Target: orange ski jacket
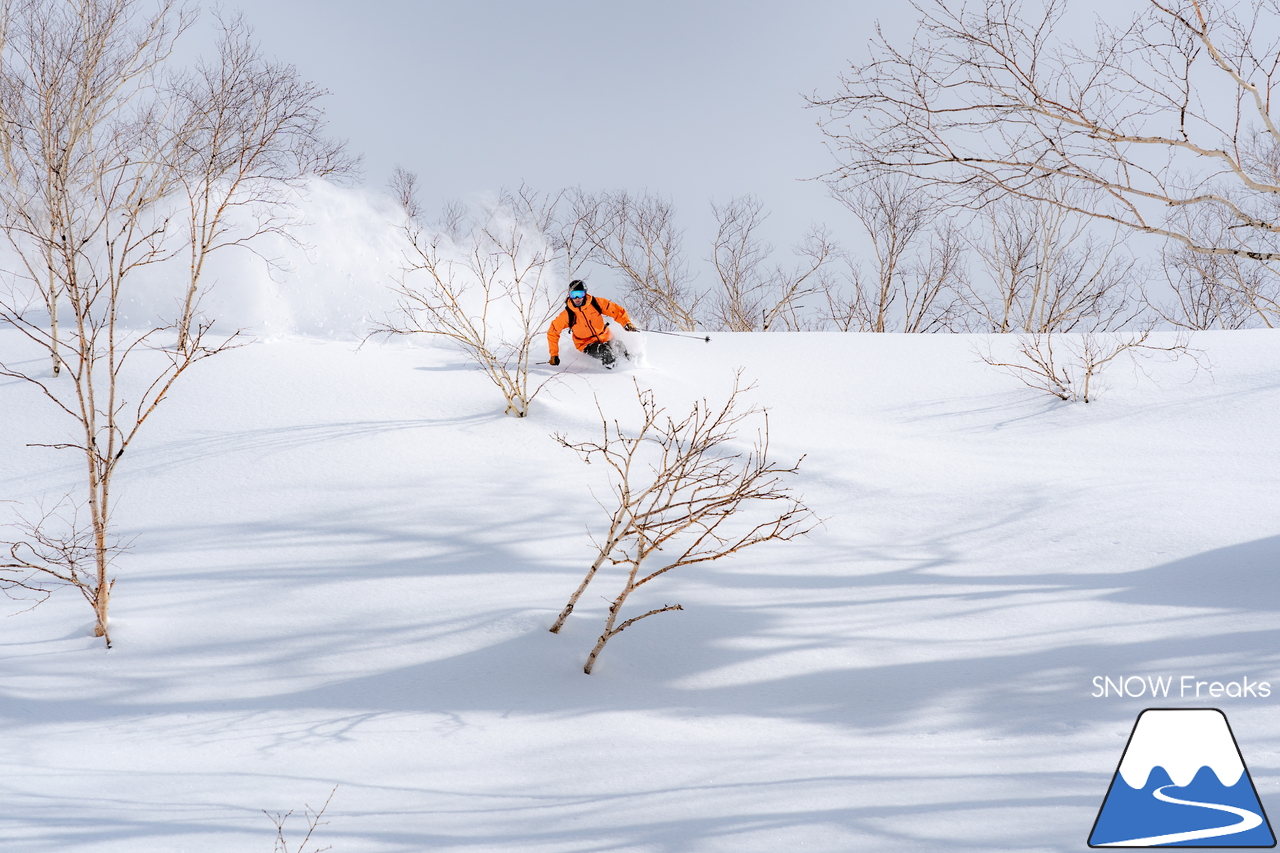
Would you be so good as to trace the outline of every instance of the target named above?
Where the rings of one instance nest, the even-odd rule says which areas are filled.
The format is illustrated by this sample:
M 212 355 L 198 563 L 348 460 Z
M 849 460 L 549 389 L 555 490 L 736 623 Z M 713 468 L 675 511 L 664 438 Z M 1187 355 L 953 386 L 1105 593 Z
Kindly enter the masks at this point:
M 582 307 L 575 306 L 566 298 L 565 308 L 552 322 L 547 334 L 548 348 L 551 357 L 559 357 L 559 338 L 566 329 L 571 330 L 573 343 L 577 350 L 582 351 L 592 343 L 603 343 L 611 340 L 612 334 L 607 327 L 605 316 L 611 318 L 625 326 L 632 323 L 624 307 L 603 298 L 589 295 Z

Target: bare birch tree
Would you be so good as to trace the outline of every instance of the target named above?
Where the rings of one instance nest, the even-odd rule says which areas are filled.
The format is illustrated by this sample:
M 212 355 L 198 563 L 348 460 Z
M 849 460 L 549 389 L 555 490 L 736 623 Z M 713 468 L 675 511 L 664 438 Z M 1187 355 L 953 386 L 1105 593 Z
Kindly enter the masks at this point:
M 1240 329 L 1259 323 L 1273 329 L 1276 318 L 1280 320 L 1280 271 L 1275 268 L 1275 262 L 1261 262 L 1235 256 L 1207 255 L 1193 252 L 1179 245 L 1166 246 L 1161 263 L 1173 296 L 1171 302 L 1153 294 L 1146 297 L 1162 319 L 1176 327 L 1192 330 L 1211 329 Z
M 910 45 L 895 46 L 880 32 L 868 62 L 853 67 L 833 97 L 810 100 L 828 113 L 824 128 L 843 165 L 829 177 L 854 184 L 885 171 L 927 181 L 952 200 L 980 204 L 995 196 L 1010 195 L 1067 208 L 1082 216 L 1177 242 L 1194 253 L 1280 261 L 1280 155 L 1280 131 L 1271 94 L 1280 78 L 1280 6 L 1270 0 L 1232 4 L 1210 0 L 1148 0 L 1142 13 L 1125 25 L 1097 19 L 1093 43 L 1078 45 L 1061 40 L 1069 5 L 1063 0 L 1047 0 L 1037 8 L 1014 0 L 987 0 L 971 5 L 945 0 L 912 0 L 922 22 Z M 1212 211 L 1232 224 L 1213 241 L 1185 226 L 1196 210 Z M 1062 195 L 1063 185 L 1080 193 Z
M 1116 233 L 1109 240 L 1097 238 L 1085 221 L 1060 205 L 1030 202 L 1015 197 L 995 200 L 981 211 L 968 237 L 988 276 L 980 283 L 971 280 L 964 292 L 964 301 L 978 322 L 974 331 L 1033 333 L 1111 331 L 1126 326 L 1142 313 L 1137 262 L 1122 250 Z
M 703 296 L 694 290 L 683 248 L 683 231 L 676 226 L 673 205 L 667 200 L 647 192 L 634 196 L 624 190 L 596 195 L 578 192 L 574 197 L 574 212 L 571 218 L 591 250 L 590 259 L 619 274 L 622 278 L 629 311 L 643 326 L 657 326 L 692 332 L 698 327 L 698 312 Z
M 108 620 L 112 562 L 120 547 L 112 530 L 112 484 L 122 457 L 181 375 L 194 364 L 236 345 L 236 334 L 210 341 L 211 321 L 196 314 L 201 271 L 208 254 L 279 228 L 281 197 L 270 189 L 308 174 L 347 174 L 357 162 L 321 136 L 320 90 L 299 80 L 292 68 L 265 61 L 241 19 L 223 21 L 217 59 L 185 74 L 167 71 L 174 42 L 193 22 L 193 12 L 177 0 L 165 0 L 154 7 L 134 0 L 9 0 L 0 3 L 0 231 L 17 261 L 0 293 L 0 320 L 51 353 L 53 367 L 49 375 L 2 363 L 0 373 L 31 385 L 74 423 L 73 435 L 40 446 L 77 451 L 85 458 L 85 491 L 18 525 L 20 540 L 6 543 L 7 557 L 0 558 L 0 586 L 45 592 L 65 584 L 78 589 L 95 609 L 95 633 L 111 645 Z M 176 320 L 137 331 L 123 329 L 121 316 L 137 271 L 180 255 L 184 241 L 190 253 L 190 274 Z
M 479 366 L 504 396 L 507 414 L 523 418 L 543 384 L 532 382 L 529 373 L 536 340 L 541 336 L 558 306 L 550 295 L 555 249 L 540 228 L 547 223 L 529 215 L 543 208 L 529 196 L 513 210 L 509 194 L 474 218 L 456 206 L 447 207 L 440 223 L 426 224 L 420 218 L 422 208 L 416 197 L 416 175 L 397 168 L 390 187 L 407 214 L 404 229 L 409 244 L 405 266 L 394 289 L 398 296 L 397 311 L 376 326 L 372 335 L 430 335 L 453 341 Z
M 939 224 L 940 205 L 918 183 L 888 173 L 878 175 L 858 185 L 832 185 L 835 196 L 859 219 L 871 241 L 876 261 L 872 275 L 854 274 L 848 279 L 853 286 L 852 294 L 830 300 L 828 319 L 841 329 L 871 332 L 932 332 L 949 330 L 956 324 L 960 305 L 958 293 L 963 276 L 963 242 L 959 230 L 948 223 Z
M 792 271 L 770 262 L 774 248 L 759 236 L 759 229 L 767 216 L 759 199 L 753 196 L 741 196 L 721 205 L 712 205 L 718 226 L 712 249 L 711 261 L 717 276 L 717 286 L 710 297 L 709 315 L 713 324 L 720 330 L 738 332 L 782 330 L 795 331 L 807 325 L 801 314 L 801 300 L 823 292 L 823 269 L 838 254 L 838 248 L 824 229 L 813 229 L 795 251 L 801 262 Z
M 157 115 L 141 107 L 137 115 L 125 115 L 138 105 L 138 93 L 147 87 L 178 33 L 190 25 L 191 17 L 173 0 L 163 3 L 157 13 L 128 32 L 125 28 L 135 13 L 130 2 L 58 2 L 54 0 L 3 0 L 0 11 L 0 228 L 23 268 L 12 271 L 24 284 L 38 283 L 50 330 L 47 338 L 55 377 L 61 372 L 59 304 L 67 286 L 74 286 L 77 257 L 83 247 L 105 232 L 103 204 L 94 204 L 88 190 L 100 176 L 105 146 L 112 145 L 118 151 L 130 143 L 124 138 L 145 128 L 156 130 Z M 130 195 L 131 202 L 148 201 L 169 188 L 155 183 L 155 172 L 135 165 L 131 172 L 146 179 Z
M 762 542 L 789 540 L 809 532 L 816 523 L 813 513 L 783 483 L 783 478 L 797 473 L 801 459 L 789 467 L 770 460 L 767 413 L 744 405 L 739 374 L 725 403 L 719 407 L 700 400 L 679 422 L 668 416 L 651 392 L 635 386 L 642 415 L 640 427 L 632 432 L 601 412 L 602 430 L 599 440 L 573 443 L 558 433 L 555 439 L 588 462 L 603 462 L 609 472 L 611 496 L 602 506 L 609 513 L 609 527 L 598 545 L 596 558 L 550 630 L 557 634 L 604 563 L 622 567 L 623 585 L 611 602 L 603 631 L 588 657 L 583 670 L 589 675 L 606 642 L 638 621 L 660 613 L 683 609 L 680 604 L 666 605 L 623 620 L 620 612 L 631 594 L 675 568 L 721 559 Z M 762 420 L 753 448 L 745 454 L 732 449 L 741 425 L 756 417 Z M 760 520 L 744 520 L 743 515 L 760 502 L 779 505 Z M 657 569 L 649 564 L 665 548 L 667 555 Z
M 242 16 L 218 19 L 217 60 L 201 62 L 192 70 L 174 74 L 164 87 L 174 126 L 167 157 L 185 197 L 189 239 L 189 278 L 178 323 L 178 348 L 188 347 L 197 313 L 205 262 L 212 252 L 231 246 L 250 247 L 257 237 L 271 233 L 291 240 L 286 226 L 292 223 L 291 189 L 308 176 L 339 178 L 354 175 L 359 164 L 342 143 L 326 138 L 324 114 L 319 102 L 327 92 L 300 77 L 295 67 L 265 58 Z
M 63 381 L 20 365 L 0 364 L 0 374 L 31 385 L 72 421 L 72 435 L 40 445 L 78 452 L 86 465 L 85 493 L 26 527 L 24 539 L 6 544 L 8 556 L 0 566 L 0 585 L 36 587 L 65 584 L 79 588 L 95 610 L 95 633 L 109 644 L 110 564 L 117 549 L 112 532 L 112 484 L 123 455 L 180 376 L 192 365 L 231 346 L 235 337 L 206 344 L 207 322 L 190 330 L 184 349 L 165 344 L 164 336 L 174 325 L 131 333 L 120 328 L 120 311 L 128 296 L 126 285 L 138 270 L 170 256 L 166 201 L 176 186 L 175 172 L 166 163 L 165 104 L 157 96 L 156 80 L 175 39 L 191 22 L 184 8 L 170 1 L 145 14 L 137 0 L 20 0 L 4 5 L 0 46 L 0 230 L 19 262 L 0 298 L 0 320 L 48 351 L 69 376 Z M 67 305 L 69 323 L 58 322 L 54 311 L 59 300 Z

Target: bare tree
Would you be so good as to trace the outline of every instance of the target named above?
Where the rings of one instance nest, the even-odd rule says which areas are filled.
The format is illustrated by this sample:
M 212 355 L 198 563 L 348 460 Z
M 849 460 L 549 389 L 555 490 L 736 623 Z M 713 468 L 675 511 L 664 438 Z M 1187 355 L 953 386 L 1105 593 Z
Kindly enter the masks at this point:
M 795 250 L 801 261 L 798 269 L 788 270 L 779 265 L 768 265 L 774 248 L 759 237 L 758 230 L 767 216 L 759 199 L 753 196 L 741 196 L 723 205 L 711 205 L 719 226 L 713 244 L 711 260 L 719 283 L 710 300 L 710 317 L 717 327 L 726 331 L 744 331 L 797 330 L 803 326 L 800 300 L 822 292 L 822 271 L 839 251 L 824 229 L 813 229 Z
M 1191 252 L 1280 261 L 1280 131 L 1271 94 L 1279 78 L 1280 6 L 1270 0 L 1254 0 L 1235 6 L 1214 0 L 1149 0 L 1142 15 L 1121 26 L 1098 19 L 1094 43 L 1079 46 L 1060 40 L 1068 7 L 1065 0 L 1047 0 L 1033 13 L 1016 0 L 987 0 L 971 6 L 945 0 L 912 0 L 922 20 L 912 44 L 897 48 L 880 33 L 869 62 L 853 67 L 835 96 L 810 101 L 828 112 L 824 130 L 844 163 L 830 178 L 855 183 L 885 171 L 928 181 L 955 200 L 981 205 L 992 196 L 1011 195 L 1067 208 L 1081 215 L 1178 242 Z M 1213 241 L 1185 225 L 1195 210 L 1212 211 L 1232 224 Z M 1080 192 L 1064 195 L 1056 191 L 1064 185 Z
M 359 160 L 346 152 L 345 144 L 326 139 L 324 115 L 319 103 L 326 91 L 300 78 L 295 67 L 265 58 L 243 17 L 220 18 L 216 61 L 199 63 L 194 70 L 174 74 L 164 87 L 174 126 L 167 154 L 173 172 L 185 196 L 189 237 L 189 279 L 178 324 L 178 348 L 188 347 L 196 315 L 205 261 L 213 251 L 230 246 L 249 246 L 256 238 L 269 233 L 290 239 L 286 226 L 292 222 L 291 189 L 307 176 L 338 178 L 355 174 Z
M 585 270 L 596 252 L 592 239 L 600 213 L 601 200 L 576 188 L 557 193 L 554 197 L 548 222 L 548 233 L 559 258 L 565 281 L 587 278 Z
M 963 274 L 963 246 L 959 231 L 947 223 L 936 225 L 940 210 L 938 201 L 923 190 L 919 183 L 886 173 L 875 176 L 858 185 L 832 185 L 835 196 L 858 218 L 872 242 L 876 263 L 872 277 L 855 274 L 848 279 L 855 286 L 852 295 L 830 299 L 829 318 L 839 328 L 870 332 L 903 331 L 913 333 L 949 330 L 956 322 L 960 305 L 957 293 Z
M 578 192 L 573 199 L 574 210 L 570 220 L 591 250 L 590 259 L 621 275 L 630 312 L 643 325 L 694 331 L 698 324 L 698 310 L 703 296 L 694 291 L 683 249 L 683 231 L 676 226 L 673 207 L 669 201 L 646 192 L 634 197 L 625 190 L 595 195 Z
M 606 562 L 623 567 L 624 585 L 611 602 L 604 630 L 583 667 L 589 675 L 606 642 L 638 621 L 659 613 L 683 609 L 680 604 L 668 605 L 620 621 L 620 612 L 631 593 L 675 568 L 721 559 L 751 546 L 770 541 L 786 541 L 809 532 L 816 522 L 812 513 L 782 482 L 785 476 L 797 473 L 801 459 L 789 467 L 770 461 L 767 415 L 761 410 L 744 406 L 739 374 L 725 403 L 717 407 L 700 400 L 686 417 L 676 422 L 658 405 L 652 392 L 635 387 L 643 418 L 639 429 L 631 433 L 601 411 L 602 431 L 600 440 L 574 443 L 558 433 L 555 437 L 562 445 L 577 452 L 586 462 L 602 461 L 610 472 L 611 499 L 601 506 L 609 513 L 609 528 L 599 545 L 596 559 L 550 630 L 557 634 L 587 587 Z M 757 416 L 764 420 L 751 451 L 744 454 L 731 449 L 741 424 Z M 743 521 L 740 513 L 758 501 L 781 504 L 759 521 Z M 671 554 L 654 570 L 646 563 L 664 548 Z
M 975 331 L 1032 333 L 1112 331 L 1130 323 L 1142 312 L 1141 302 L 1135 299 L 1138 272 L 1136 260 L 1121 251 L 1117 234 L 1109 240 L 1098 239 L 1085 221 L 1061 205 L 1035 203 L 1012 197 L 993 201 L 981 211 L 969 240 L 988 275 L 986 288 L 971 281 L 964 294 L 965 303 L 981 322 Z
M 1199 254 L 1175 246 L 1163 254 L 1164 268 L 1174 296 L 1174 304 L 1158 309 L 1161 317 L 1176 327 L 1191 329 L 1241 329 L 1259 322 L 1269 328 L 1274 328 L 1274 319 L 1280 316 L 1280 280 L 1270 264 L 1232 257 Z
M 50 328 L 47 338 L 54 376 L 61 372 L 59 303 L 66 287 L 76 287 L 77 262 L 84 246 L 95 243 L 115 224 L 104 221 L 105 210 L 123 200 L 118 196 L 95 204 L 88 190 L 101 176 L 103 163 L 139 141 L 139 135 L 156 129 L 157 115 L 138 103 L 179 32 L 189 26 L 192 18 L 173 0 L 167 0 L 154 15 L 129 30 L 137 4 L 121 0 L 110 2 L 39 0 L 5 0 L 0 6 L 0 197 L 0 227 L 23 268 L 14 272 L 24 284 L 37 283 Z M 128 168 L 129 176 L 111 175 L 113 191 L 126 193 L 127 204 L 149 203 L 168 190 L 156 171 L 136 162 Z M 130 176 L 140 183 L 130 187 Z
M 1031 388 L 1066 401 L 1088 403 L 1097 398 L 1097 380 L 1105 368 L 1122 355 L 1135 359 L 1161 358 L 1171 360 L 1190 355 L 1200 367 L 1202 352 L 1191 348 L 1188 336 L 1180 335 L 1167 345 L 1152 342 L 1153 325 L 1149 322 L 1134 332 L 1107 332 L 1076 334 L 1050 333 L 1016 334 L 1017 348 L 1012 361 L 995 355 L 993 343 L 989 342 L 978 354 L 984 362 L 1012 376 Z
M 417 174 L 398 165 L 394 168 L 387 185 L 393 198 L 400 207 L 404 214 L 408 223 L 421 222 L 425 217 L 426 213 L 419 196 L 419 179 Z
M 10 558 L 0 570 L 0 584 L 16 584 L 35 573 L 48 583 L 70 583 L 86 595 L 95 610 L 96 631 L 109 645 L 108 612 L 112 581 L 111 486 L 122 457 L 178 378 L 195 363 L 232 346 L 234 337 L 206 345 L 207 323 L 193 329 L 183 350 L 165 346 L 160 339 L 170 326 L 130 334 L 120 329 L 120 311 L 127 298 L 126 283 L 138 270 L 169 257 L 165 203 L 177 181 L 165 161 L 164 103 L 156 97 L 155 80 L 176 36 L 191 22 L 188 13 L 172 1 L 145 15 L 136 0 L 24 0 L 7 4 L 0 19 L 5 29 L 0 45 L 0 165 L 0 230 L 20 262 L 0 296 L 0 320 L 52 353 L 55 366 L 67 368 L 70 383 L 55 383 L 49 375 L 1 363 L 0 374 L 32 385 L 75 424 L 73 437 L 41 445 L 80 452 L 86 465 L 86 497 L 73 499 L 70 511 L 44 516 L 23 541 L 7 543 Z M 64 300 L 70 316 L 69 328 L 56 320 L 55 307 Z M 46 523 L 69 522 L 70 532 L 51 531 Z M 92 567 L 83 564 L 91 546 Z
M 390 187 L 407 212 L 404 230 L 409 242 L 404 270 L 394 290 L 399 296 L 397 311 L 375 327 L 372 335 L 427 334 L 454 341 L 485 373 L 504 395 L 507 413 L 522 418 L 543 385 L 531 383 L 529 372 L 536 340 L 541 336 L 557 305 L 552 301 L 550 284 L 555 250 L 539 228 L 547 223 L 528 216 L 538 205 L 511 208 L 511 195 L 506 195 L 476 217 L 467 216 L 456 206 L 447 207 L 442 221 L 431 226 L 414 216 L 422 210 L 415 193 L 416 176 L 398 169 Z
M 1176 327 L 1191 329 L 1235 329 L 1260 324 L 1272 329 L 1280 315 L 1280 263 L 1234 255 L 1206 254 L 1195 252 L 1181 244 L 1169 242 L 1162 253 L 1163 268 L 1173 295 L 1173 304 L 1167 304 L 1158 296 L 1146 296 L 1162 318 Z M 1186 221 L 1187 227 L 1210 242 L 1226 241 L 1232 224 L 1213 212 L 1203 212 L 1200 216 Z
M 34 521 L 19 523 L 20 540 L 4 543 L 8 556 L 0 560 L 0 587 L 41 591 L 60 585 L 76 587 L 95 609 L 95 633 L 111 645 L 108 620 L 112 561 L 120 549 L 112 528 L 112 485 L 123 456 L 180 376 L 197 362 L 237 345 L 236 334 L 210 341 L 211 321 L 196 314 L 201 266 L 209 253 L 275 228 L 279 220 L 265 207 L 276 197 L 262 187 L 308 174 L 335 173 L 354 166 L 341 147 L 321 140 L 315 88 L 298 81 L 293 70 L 264 61 L 239 18 L 223 24 L 218 60 L 186 75 L 165 74 L 174 41 L 192 24 L 192 12 L 177 0 L 165 0 L 155 7 L 137 0 L 0 0 L 0 231 L 17 261 L 0 290 L 0 320 L 52 354 L 51 373 L 0 362 L 0 373 L 33 386 L 74 424 L 72 435 L 39 445 L 82 453 L 86 475 L 84 495 L 74 494 Z M 135 332 L 122 328 L 122 311 L 131 299 L 129 285 L 143 268 L 181 255 L 183 242 L 190 251 L 191 271 L 177 319 Z M 255 209 L 248 226 L 232 220 L 231 211 L 248 206 Z
M 817 326 L 818 330 L 833 329 L 844 332 L 857 332 L 868 331 L 869 319 L 873 314 L 869 307 L 867 282 L 855 258 L 842 251 L 836 258 L 838 265 L 820 272 L 820 280 L 822 299 L 818 312 Z

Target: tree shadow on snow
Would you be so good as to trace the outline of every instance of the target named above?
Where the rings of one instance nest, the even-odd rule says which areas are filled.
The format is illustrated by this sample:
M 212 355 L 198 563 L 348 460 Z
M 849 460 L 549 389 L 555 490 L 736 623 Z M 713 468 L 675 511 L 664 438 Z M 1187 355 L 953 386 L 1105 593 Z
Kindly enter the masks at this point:
M 499 575 L 534 570 L 559 578 L 531 608 L 478 609 L 458 631 L 502 625 L 502 640 L 442 659 L 335 681 L 323 687 L 216 703 L 219 709 L 323 708 L 373 712 L 462 711 L 571 715 L 629 708 L 688 714 L 749 714 L 875 729 L 899 725 L 924 708 L 949 702 L 974 725 L 1021 731 L 1094 714 L 1098 706 L 1089 695 L 1093 675 L 1170 674 L 1168 661 L 1202 659 L 1203 676 L 1266 678 L 1280 658 L 1280 626 L 1224 628 L 1202 621 L 1183 636 L 1120 640 L 1102 626 L 1083 637 L 1054 624 L 1042 630 L 1017 618 L 1029 592 L 1129 607 L 1185 608 L 1187 614 L 1151 617 L 1151 624 L 1170 624 L 1202 614 L 1238 616 L 1280 614 L 1280 536 L 1244 543 L 1133 572 L 971 577 L 931 572 L 935 562 L 874 574 L 710 573 L 686 579 L 704 587 L 674 585 L 628 604 L 631 616 L 652 605 L 683 599 L 686 611 L 659 615 L 634 625 L 607 645 L 594 676 L 579 670 L 604 621 L 600 596 L 612 593 L 612 577 L 602 573 L 558 636 L 545 630 L 575 583 L 552 562 L 536 568 L 527 559 L 528 529 L 512 530 L 505 539 L 477 528 L 474 541 L 461 532 L 441 552 L 395 560 L 242 566 L 248 575 L 309 585 L 348 578 Z M 988 622 L 1001 648 L 971 656 L 948 654 L 947 613 L 939 615 L 939 637 L 877 637 L 878 626 L 836 638 L 853 652 L 864 643 L 920 648 L 934 645 L 938 659 L 879 663 L 863 654 L 844 663 L 823 630 L 831 613 L 868 613 L 888 603 L 961 602 L 966 620 Z M 318 625 L 314 643 L 297 647 L 281 643 L 275 663 L 287 671 L 297 659 L 359 644 L 388 630 L 387 625 L 342 625 L 339 633 Z M 118 694 L 119 704 L 76 699 L 72 718 L 136 714 L 147 685 L 139 682 L 139 695 Z M 333 530 L 336 520 L 316 519 L 316 526 L 339 539 L 381 536 L 405 543 L 406 532 L 350 525 Z M 807 650 L 826 655 L 811 671 L 768 662 L 777 654 L 803 655 Z M 253 531 L 286 552 L 299 530 Z M 706 594 L 706 585 L 742 593 L 749 603 L 724 603 Z M 146 712 L 195 711 L 201 703 L 145 703 Z M 205 653 L 216 657 L 219 643 L 232 650 L 243 640 L 202 636 Z M 201 572 L 148 575 L 154 583 L 202 580 Z M 769 589 L 789 598 L 806 589 L 800 600 L 767 603 Z M 224 569 L 213 568 L 204 580 L 226 577 Z M 423 612 L 423 628 L 439 618 Z M 818 628 L 797 630 L 810 619 Z
M 601 576 L 560 636 L 546 629 L 578 578 L 562 564 L 530 562 L 528 531 L 549 526 L 552 508 L 529 512 L 506 532 L 458 527 L 440 551 L 364 562 L 289 561 L 290 542 L 330 535 L 335 542 L 366 539 L 411 548 L 442 548 L 440 536 L 398 526 L 400 515 L 288 519 L 246 533 L 267 557 L 239 569 L 265 579 L 307 587 L 333 580 L 546 573 L 546 595 L 525 607 L 475 607 L 470 618 L 451 622 L 437 613 L 422 612 L 422 627 L 318 622 L 304 643 L 291 636 L 257 650 L 263 667 L 292 673 L 349 647 L 370 648 L 367 668 L 328 678 L 325 683 L 295 688 L 284 681 L 269 695 L 221 696 L 197 702 L 150 699 L 167 669 L 114 679 L 112 691 L 53 700 L 0 696 L 0 714 L 9 720 L 100 722 L 139 715 L 197 715 L 188 737 L 253 739 L 265 758 L 300 745 L 358 740 L 361 726 L 395 715 L 433 716 L 454 729 L 470 726 L 477 711 L 484 719 L 539 718 L 574 723 L 614 712 L 645 711 L 660 739 L 662 720 L 730 721 L 752 716 L 826 725 L 872 734 L 911 731 L 917 719 L 998 738 L 1012 736 L 1054 738 L 1080 725 L 1110 724 L 1123 733 L 1147 701 L 1108 702 L 1091 696 L 1093 676 L 1194 675 L 1223 680 L 1267 679 L 1280 659 L 1280 535 L 1239 544 L 1127 573 L 962 574 L 943 552 L 883 572 L 824 564 L 779 571 L 692 571 L 631 611 L 682 599 L 686 608 L 635 624 L 609 643 L 593 676 L 580 671 L 603 621 L 603 605 L 595 594 L 612 592 L 610 577 Z M 407 849 L 528 847 L 533 842 L 565 849 L 687 850 L 691 838 L 731 843 L 823 824 L 887 845 L 909 849 L 914 841 L 899 828 L 914 815 L 943 820 L 990 809 L 994 815 L 1023 809 L 1061 808 L 1073 815 L 1097 807 L 1096 778 L 1051 766 L 1018 777 L 1035 789 L 1018 797 L 966 794 L 964 773 L 957 773 L 952 794 L 886 807 L 856 803 L 811 808 L 756 808 L 749 814 L 653 819 L 653 809 L 611 821 L 591 818 L 669 798 L 674 803 L 727 793 L 731 783 L 629 790 L 626 793 L 534 794 L 493 804 L 504 816 L 469 834 L 401 832 L 393 827 L 432 824 L 432 816 L 394 814 L 359 832 L 336 821 L 325 842 L 349 835 Z M 1058 597 L 1085 607 L 1111 605 L 1161 629 L 1156 637 L 1121 636 L 1104 625 L 1087 632 L 1026 620 L 1026 595 Z M 834 639 L 823 628 L 894 604 L 919 605 L 919 623 L 938 629 L 898 635 L 891 624 L 852 627 Z M 408 666 L 381 665 L 376 649 L 387 644 L 419 644 L 425 649 L 466 634 L 469 648 Z M 947 849 L 1019 849 L 1044 845 L 1025 825 L 993 830 L 984 840 L 950 839 Z M 779 795 L 788 786 L 874 784 L 882 775 L 860 774 L 855 763 L 847 776 L 741 783 L 761 788 L 747 800 Z M 116 838 L 183 834 L 163 818 L 92 830 Z M 949 636 L 947 618 L 960 611 L 972 624 L 987 624 L 994 643 Z M 241 651 L 251 640 L 202 637 L 199 655 L 214 659 Z M 148 574 L 148 582 L 213 581 L 231 567 L 211 569 L 205 579 L 178 571 Z M 777 655 L 819 655 L 818 665 L 791 666 Z M 214 525 L 198 533 L 213 547 L 228 532 Z M 301 712 L 298 726 L 283 727 L 278 712 Z M 863 651 L 868 644 L 884 647 L 884 660 Z M 175 647 L 175 662 L 193 651 Z

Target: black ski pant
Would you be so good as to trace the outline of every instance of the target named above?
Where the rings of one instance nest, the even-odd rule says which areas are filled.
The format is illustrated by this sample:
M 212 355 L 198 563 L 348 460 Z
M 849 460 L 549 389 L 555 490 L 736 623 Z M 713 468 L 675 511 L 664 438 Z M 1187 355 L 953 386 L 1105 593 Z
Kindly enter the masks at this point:
M 613 340 L 607 342 L 596 342 L 588 345 L 582 352 L 601 361 L 604 367 L 611 369 L 619 355 L 627 357 L 628 353 L 619 341 Z

